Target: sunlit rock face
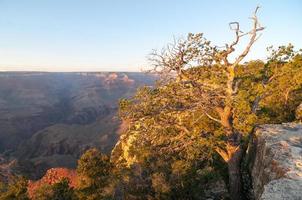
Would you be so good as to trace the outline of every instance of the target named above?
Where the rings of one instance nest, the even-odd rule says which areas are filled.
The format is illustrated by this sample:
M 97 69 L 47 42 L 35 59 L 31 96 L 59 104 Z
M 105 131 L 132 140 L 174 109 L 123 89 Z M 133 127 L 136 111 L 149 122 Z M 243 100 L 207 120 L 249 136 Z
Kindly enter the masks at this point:
M 46 169 L 59 166 L 72 168 L 76 166 L 76 161 L 83 152 L 92 147 L 96 147 L 105 153 L 109 153 L 119 138 L 118 130 L 121 123 L 117 116 L 118 104 L 119 99 L 132 96 L 136 91 L 139 86 L 148 85 L 152 85 L 155 77 L 141 73 L 116 73 L 102 72 L 92 73 L 88 72 L 74 73 L 19 73 L 0 73 L 0 152 L 7 160 L 17 159 L 17 163 L 16 167 L 18 171 L 30 170 L 30 176 L 37 173 L 40 175 L 44 174 Z
M 255 198 L 265 200 L 275 200 L 288 199 L 297 200 L 302 198 L 302 124 L 294 123 L 285 123 L 287 124 L 273 125 L 265 125 L 256 129 L 254 136 L 249 147 L 248 155 L 250 159 L 250 164 L 251 174 Z
M 37 190 L 46 185 L 52 185 L 59 182 L 64 178 L 67 178 L 69 181 L 69 186 L 73 188 L 77 188 L 79 182 L 78 178 L 79 179 L 75 170 L 68 169 L 64 168 L 52 168 L 48 170 L 47 170 L 46 174 L 39 180 L 35 181 L 29 181 L 28 186 L 28 193 L 30 198 L 34 198 L 34 196 Z

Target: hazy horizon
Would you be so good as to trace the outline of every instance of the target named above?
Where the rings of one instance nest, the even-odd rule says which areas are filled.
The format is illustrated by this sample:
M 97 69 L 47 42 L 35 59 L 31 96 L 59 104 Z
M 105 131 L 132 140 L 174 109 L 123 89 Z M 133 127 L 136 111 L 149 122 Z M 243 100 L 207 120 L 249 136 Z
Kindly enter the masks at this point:
M 77 70 L 73 69 L 65 69 L 65 71 L 63 67 L 57 67 L 56 70 L 48 69 L 50 70 L 36 69 L 22 69 L 21 67 L 16 69 L 9 69 L 12 67 L 6 67 L 0 66 L 0 73 L 10 72 L 14 73 L 15 72 L 28 72 L 47 73 L 86 73 L 84 72 L 90 73 L 105 72 L 109 72 L 115 73 L 113 72 L 124 73 L 145 73 L 145 71 L 143 70 L 121 70 L 99 69 L 100 70 L 85 70 L 85 67 L 80 67 L 82 68 Z M 39 66 L 35 66 L 35 68 L 39 68 Z M 61 69 L 63 70 L 60 70 Z
M 107 70 L 109 71 L 104 70 L 94 71 L 84 71 L 86 70 L 80 71 L 51 71 L 33 70 L 3 70 L 1 71 L 0 69 L 0 73 L 20 73 L 24 72 L 25 73 L 29 72 L 36 73 L 98 73 L 102 72 L 107 73 L 147 73 L 144 71 L 113 71 Z

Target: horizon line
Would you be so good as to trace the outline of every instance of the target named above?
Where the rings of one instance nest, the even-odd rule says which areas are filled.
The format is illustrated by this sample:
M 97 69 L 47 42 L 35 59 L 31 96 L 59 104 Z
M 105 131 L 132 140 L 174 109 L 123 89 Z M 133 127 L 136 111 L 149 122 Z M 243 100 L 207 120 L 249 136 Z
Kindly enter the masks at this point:
M 42 71 L 36 70 L 0 70 L 0 73 L 32 73 L 101 73 L 99 72 L 114 73 L 145 73 L 144 71 L 126 71 L 122 70 L 120 71 L 114 70 L 110 71 L 106 70 L 94 71 L 95 70 L 87 71 L 52 71 L 40 70 Z

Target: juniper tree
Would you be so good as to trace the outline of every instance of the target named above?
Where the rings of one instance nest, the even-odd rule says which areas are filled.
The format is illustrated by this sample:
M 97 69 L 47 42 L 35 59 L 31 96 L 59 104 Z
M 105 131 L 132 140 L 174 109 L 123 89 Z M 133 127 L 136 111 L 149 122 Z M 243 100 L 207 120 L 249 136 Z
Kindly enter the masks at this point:
M 3 191 L 1 191 L 0 198 L 2 200 L 10 200 L 14 199 L 23 200 L 29 200 L 27 189 L 28 185 L 28 181 L 26 178 L 17 176 L 15 177 L 14 177 L 11 183 L 10 182 L 6 189 L 3 189 Z
M 235 34 L 234 41 L 221 47 L 216 46 L 203 37 L 202 33 L 194 34 L 190 33 L 186 38 L 170 44 L 160 52 L 154 51 L 151 55 L 154 71 L 161 75 L 161 81 L 153 88 L 147 87 L 140 89 L 134 98 L 120 101 L 121 118 L 130 123 L 129 129 L 124 134 L 121 140 L 132 137 L 132 149 L 128 150 L 127 156 L 134 158 L 138 163 L 141 157 L 145 158 L 152 154 L 164 157 L 169 154 L 174 154 L 175 158 L 183 156 L 187 159 L 195 159 L 199 156 L 204 159 L 209 158 L 212 152 L 216 152 L 227 163 L 229 179 L 229 189 L 232 199 L 241 199 L 241 185 L 240 165 L 245 149 L 245 141 L 255 126 L 262 123 L 288 121 L 292 118 L 297 101 L 301 97 L 302 67 L 301 54 L 294 51 L 292 45 L 281 47 L 272 53 L 272 55 L 267 62 L 259 61 L 253 61 L 246 63 L 242 63 L 256 41 L 264 29 L 260 24 L 257 17 L 258 6 L 252 16 L 252 30 L 243 33 L 238 22 L 230 22 L 230 28 Z M 248 42 L 242 52 L 237 53 L 236 48 L 243 37 L 249 37 Z M 235 54 L 235 59 L 229 59 Z
M 112 166 L 109 157 L 99 152 L 95 147 L 86 151 L 81 157 L 78 161 L 77 172 L 80 178 L 78 190 L 78 195 L 79 199 L 91 200 L 102 199 L 109 199 L 110 195 L 112 195 L 111 190 L 110 184 L 112 183 L 112 178 L 111 174 Z
M 74 189 L 70 187 L 69 183 L 70 183 L 69 179 L 67 178 L 63 178 L 63 179 L 51 186 L 52 192 L 53 193 L 50 199 L 48 200 L 77 200 Z

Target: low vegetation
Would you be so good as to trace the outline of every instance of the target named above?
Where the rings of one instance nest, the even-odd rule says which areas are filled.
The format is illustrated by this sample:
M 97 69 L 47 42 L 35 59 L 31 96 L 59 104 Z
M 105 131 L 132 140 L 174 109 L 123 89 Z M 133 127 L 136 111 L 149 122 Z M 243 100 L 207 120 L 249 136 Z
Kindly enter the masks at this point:
M 110 158 L 93 149 L 86 152 L 78 162 L 77 174 L 80 180 L 76 188 L 69 188 L 68 180 L 64 179 L 53 185 L 43 187 L 36 195 L 35 199 L 83 199 L 87 200 L 108 199 L 203 199 L 210 187 L 219 187 L 214 184 L 223 181 L 228 187 L 229 195 L 223 193 L 220 198 L 237 200 L 247 198 L 243 189 L 242 174 L 243 170 L 241 166 L 249 138 L 254 128 L 258 125 L 269 123 L 281 123 L 295 120 L 296 109 L 302 101 L 302 56 L 301 51 L 296 51 L 293 45 L 282 46 L 276 49 L 269 47 L 270 55 L 266 61 L 257 60 L 242 62 L 264 28 L 260 24 L 257 17 L 258 7 L 252 17 L 253 25 L 250 31 L 243 33 L 240 29 L 239 23 L 235 22 L 230 23 L 231 30 L 235 32 L 235 41 L 222 47 L 215 46 L 200 33 L 194 34 L 190 33 L 187 37 L 167 46 L 160 53 L 154 52 L 150 59 L 154 65 L 154 70 L 163 76 L 154 87 L 141 87 L 133 98 L 120 100 L 120 117 L 127 126 L 113 152 Z M 0 200 L 17 199 L 26 199 L 26 182 L 21 179 L 6 187 L 1 187 L 2 193 Z M 242 52 L 235 52 L 236 48 L 243 37 L 249 37 L 248 43 Z M 231 58 L 234 54 L 236 59 Z

